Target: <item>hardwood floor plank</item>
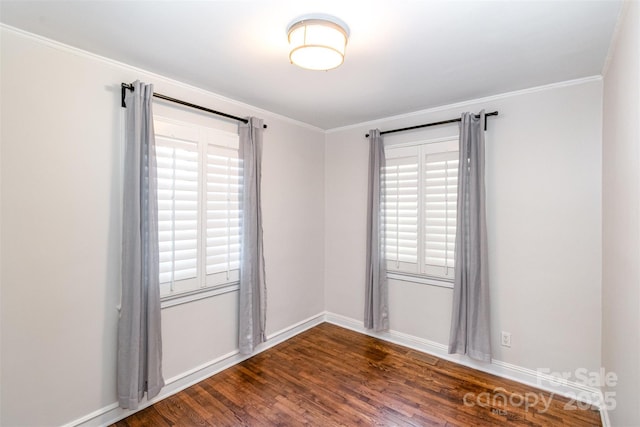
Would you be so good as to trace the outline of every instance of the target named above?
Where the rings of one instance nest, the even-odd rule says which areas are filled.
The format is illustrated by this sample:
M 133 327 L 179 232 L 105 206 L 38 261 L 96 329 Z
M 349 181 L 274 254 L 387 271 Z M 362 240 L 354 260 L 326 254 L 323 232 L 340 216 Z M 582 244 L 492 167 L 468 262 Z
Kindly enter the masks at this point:
M 569 400 L 525 385 L 471 369 L 442 359 L 329 324 L 323 323 L 235 366 L 230 368 L 115 424 L 119 427 L 164 426 L 356 426 L 492 426 L 503 424 L 518 426 L 600 426 L 600 415 L 596 408 L 566 410 Z

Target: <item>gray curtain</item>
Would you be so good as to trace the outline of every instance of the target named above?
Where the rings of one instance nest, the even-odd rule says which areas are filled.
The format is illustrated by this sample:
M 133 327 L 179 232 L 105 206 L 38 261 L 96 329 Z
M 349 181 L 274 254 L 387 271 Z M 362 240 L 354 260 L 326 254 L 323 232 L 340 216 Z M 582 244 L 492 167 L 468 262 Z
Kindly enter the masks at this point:
M 379 129 L 369 131 L 369 153 L 367 227 L 367 242 L 364 327 L 377 331 L 381 331 L 389 329 L 388 308 L 388 287 L 386 273 L 386 263 L 384 251 L 384 219 L 382 206 L 384 194 L 384 182 L 382 178 L 382 174 L 385 163 L 385 157 L 383 141 Z
M 453 296 L 453 304 L 449 348 L 449 353 L 465 354 L 474 359 L 491 362 L 489 286 L 484 173 L 485 175 L 485 145 L 483 128 L 485 119 L 484 109 L 477 118 L 474 114 L 464 112 L 460 126 L 460 159 L 458 177 L 458 191 L 457 224 L 455 250 L 455 278 Z
M 248 354 L 252 353 L 256 345 L 265 341 L 266 315 L 266 291 L 261 204 L 261 166 L 263 135 L 263 119 L 250 118 L 247 124 L 241 123 L 239 127 L 240 151 L 240 157 L 243 162 L 242 224 L 239 306 L 239 347 L 241 354 Z
M 162 373 L 162 352 L 159 277 L 158 229 L 157 218 L 157 188 L 155 146 L 152 107 L 153 86 L 143 84 L 138 81 L 133 84 L 134 90 L 126 93 L 126 137 L 124 179 L 122 254 L 122 299 L 118 325 L 117 374 L 117 390 L 120 407 L 135 410 L 146 391 L 148 400 L 157 395 L 164 384 Z

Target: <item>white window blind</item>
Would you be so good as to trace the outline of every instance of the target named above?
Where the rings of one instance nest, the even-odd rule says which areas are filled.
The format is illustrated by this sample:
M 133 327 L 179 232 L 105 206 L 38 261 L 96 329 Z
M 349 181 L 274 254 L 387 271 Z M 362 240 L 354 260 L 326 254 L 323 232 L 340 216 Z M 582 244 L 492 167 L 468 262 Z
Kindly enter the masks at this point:
M 454 275 L 454 255 L 456 224 L 457 190 L 458 144 L 457 138 L 438 141 L 385 147 L 386 165 L 383 171 L 385 190 L 382 209 L 385 223 L 385 254 L 389 271 L 422 275 L 431 277 L 451 279 Z
M 417 156 L 407 156 L 388 159 L 383 174 L 385 188 L 383 200 L 383 214 L 385 222 L 385 253 L 387 260 L 393 263 L 394 268 L 418 273 L 418 186 L 419 182 L 418 173 L 419 165 Z
M 157 117 L 154 119 L 158 173 L 158 218 L 161 296 L 166 296 L 239 281 L 240 233 L 240 203 L 242 166 L 238 156 L 238 135 L 192 124 Z
M 457 151 L 433 154 L 424 156 L 424 172 L 423 176 L 424 194 L 424 245 L 425 273 L 447 277 L 453 277 L 456 224 L 458 156 Z
M 197 278 L 198 218 L 198 202 L 199 198 L 198 185 L 198 153 L 196 144 L 159 137 L 156 141 L 157 171 L 158 181 L 158 223 L 160 274 L 160 283 L 167 284 L 169 288 L 174 288 L 177 281 L 183 281 L 184 286 L 190 287 Z M 187 279 L 193 283 L 184 283 Z
M 240 223 L 241 219 L 240 200 L 242 185 L 242 166 L 241 161 L 238 157 L 238 150 L 209 145 L 207 156 L 207 228 L 206 251 L 206 270 L 209 284 L 222 283 L 239 280 L 240 248 Z

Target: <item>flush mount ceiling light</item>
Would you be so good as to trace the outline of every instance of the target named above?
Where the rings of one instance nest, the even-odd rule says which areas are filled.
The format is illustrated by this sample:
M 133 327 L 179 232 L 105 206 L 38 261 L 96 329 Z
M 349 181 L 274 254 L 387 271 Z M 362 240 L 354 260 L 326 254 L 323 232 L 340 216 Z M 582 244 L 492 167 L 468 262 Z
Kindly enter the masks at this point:
M 345 50 L 349 34 L 348 28 L 344 22 L 332 16 L 324 15 L 306 15 L 295 20 L 287 29 L 290 51 L 289 58 L 291 63 L 310 70 L 329 70 L 340 66 L 344 60 Z

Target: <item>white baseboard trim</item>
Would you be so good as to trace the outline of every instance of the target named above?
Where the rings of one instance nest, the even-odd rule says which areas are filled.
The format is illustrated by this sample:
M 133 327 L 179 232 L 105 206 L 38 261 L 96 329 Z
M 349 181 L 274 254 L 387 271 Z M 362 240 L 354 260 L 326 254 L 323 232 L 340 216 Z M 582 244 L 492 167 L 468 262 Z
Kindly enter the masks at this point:
M 611 427 L 611 425 L 608 412 L 606 405 L 602 405 L 600 411 L 600 412 L 602 427 Z
M 102 408 L 64 425 L 63 427 L 92 427 L 109 425 L 172 395 L 177 393 L 217 373 L 281 343 L 319 324 L 326 322 L 403 346 L 488 373 L 582 402 L 592 404 L 599 407 L 603 427 L 610 427 L 609 417 L 602 399 L 602 395 L 599 389 L 566 380 L 561 381 L 548 375 L 526 368 L 493 359 L 490 363 L 478 362 L 464 356 L 446 353 L 448 349 L 446 345 L 396 331 L 376 333 L 364 328 L 362 321 L 329 312 L 323 312 L 267 336 L 267 341 L 259 346 L 251 356 L 242 356 L 237 351 L 226 354 L 172 378 L 168 379 L 160 394 L 150 401 L 142 401 L 137 411 L 122 409 L 115 403 Z
M 179 375 L 166 380 L 166 384 L 158 396 L 149 401 L 142 401 L 137 410 L 127 410 L 120 408 L 117 403 L 111 404 L 64 425 L 63 427 L 92 427 L 109 425 L 118 421 L 155 403 L 179 392 L 209 377 L 287 340 L 325 321 L 325 313 L 320 313 L 283 329 L 268 335 L 266 342 L 258 346 L 252 355 L 241 355 L 236 351 L 223 355 Z
M 530 369 L 493 359 L 490 363 L 479 362 L 464 356 L 448 353 L 448 346 L 393 330 L 378 333 L 365 329 L 362 321 L 333 313 L 327 312 L 325 318 L 327 322 L 361 333 L 423 352 L 456 363 L 475 369 L 569 398 L 582 403 L 587 403 L 597 406 L 600 410 L 603 426 L 608 426 L 608 417 L 604 408 L 601 391 L 597 388 L 586 386 L 582 384 L 565 380 L 560 380 L 555 377 Z

